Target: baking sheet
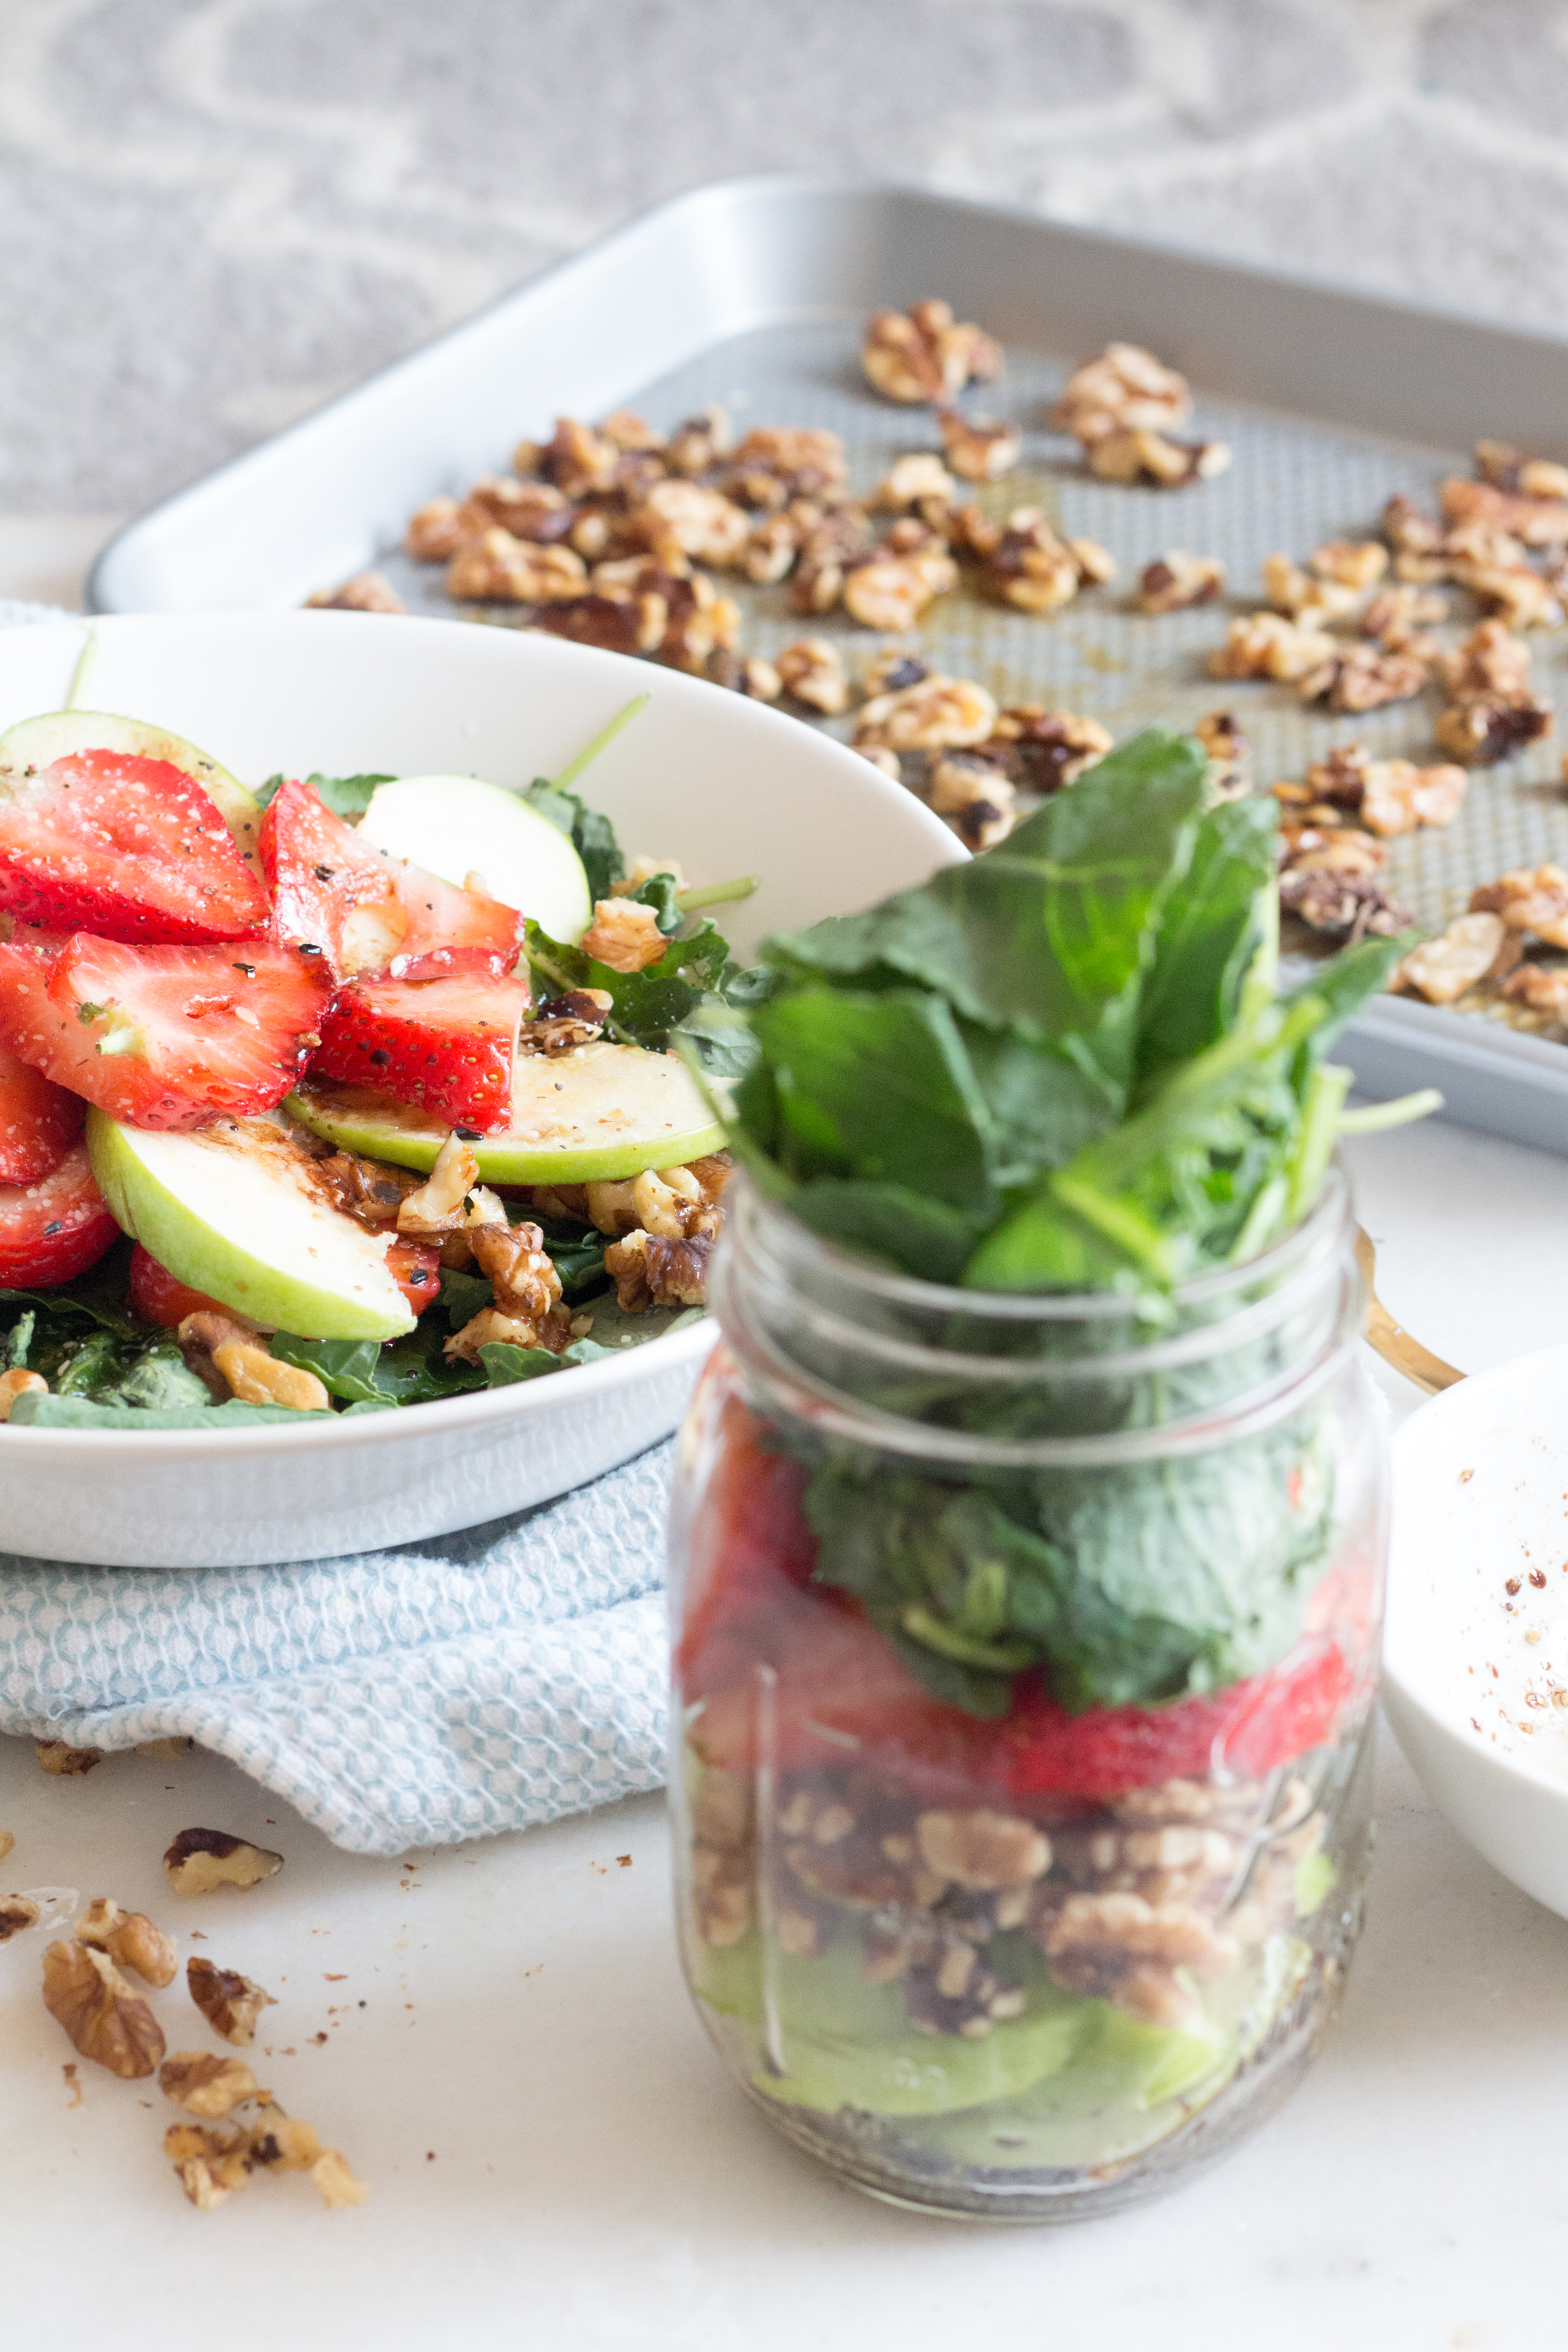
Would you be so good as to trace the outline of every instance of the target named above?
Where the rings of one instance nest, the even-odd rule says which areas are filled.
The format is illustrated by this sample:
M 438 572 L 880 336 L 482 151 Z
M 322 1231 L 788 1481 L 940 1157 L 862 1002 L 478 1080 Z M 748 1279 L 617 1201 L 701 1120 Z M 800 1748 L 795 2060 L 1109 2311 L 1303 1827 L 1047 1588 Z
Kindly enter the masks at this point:
M 414 565 L 395 550 L 413 506 L 506 465 L 518 437 L 546 437 L 555 415 L 637 405 L 661 429 L 716 400 L 742 429 L 766 423 L 827 426 L 846 440 L 856 488 L 868 491 L 900 453 L 941 446 L 930 411 L 895 407 L 870 391 L 858 366 L 859 327 L 870 308 L 938 292 L 1005 339 L 1007 374 L 967 404 L 1018 421 L 1025 445 L 1015 474 L 977 495 L 991 512 L 1037 503 L 1064 534 L 1100 540 L 1118 560 L 1118 580 L 1046 619 L 1008 611 L 960 588 L 900 639 L 947 671 L 981 679 L 1002 702 L 1040 700 L 1098 718 L 1120 738 L 1154 720 L 1180 727 L 1219 707 L 1234 711 L 1253 744 L 1257 782 L 1296 777 L 1337 742 L 1429 761 L 1437 693 L 1354 718 L 1306 708 L 1288 685 L 1215 680 L 1206 667 L 1231 615 L 1261 604 L 1261 560 L 1277 548 L 1302 560 L 1323 539 L 1369 536 L 1395 489 L 1432 509 L 1442 474 L 1469 470 L 1468 445 L 1482 433 L 1558 456 L 1568 409 L 1568 346 L 921 194 L 742 182 L 668 205 L 132 525 L 104 554 L 91 585 L 96 609 L 297 601 L 370 562 L 386 572 L 412 610 L 515 626 L 509 609 L 453 606 L 440 568 Z M 1350 1032 L 1346 1054 L 1369 1093 L 1436 1082 L 1458 1118 L 1568 1153 L 1568 1046 L 1472 1016 L 1387 1001 Z M 1068 369 L 1112 332 L 1147 341 L 1193 378 L 1198 434 L 1229 442 L 1235 463 L 1219 478 L 1168 492 L 1099 483 L 1044 418 Z M 1388 884 L 1430 929 L 1464 908 L 1473 886 L 1511 866 L 1568 860 L 1568 814 L 1556 738 L 1475 774 L 1458 820 L 1391 844 Z M 1231 593 L 1217 604 L 1158 617 L 1131 612 L 1127 595 L 1143 564 L 1173 546 L 1226 562 Z M 769 655 L 808 630 L 839 638 L 852 662 L 890 641 L 832 614 L 807 623 L 789 606 L 786 584 L 760 590 L 721 576 L 745 609 L 744 650 Z M 1568 631 L 1531 633 L 1538 689 L 1561 701 L 1568 670 Z M 1450 590 L 1451 639 L 1474 625 L 1472 600 Z

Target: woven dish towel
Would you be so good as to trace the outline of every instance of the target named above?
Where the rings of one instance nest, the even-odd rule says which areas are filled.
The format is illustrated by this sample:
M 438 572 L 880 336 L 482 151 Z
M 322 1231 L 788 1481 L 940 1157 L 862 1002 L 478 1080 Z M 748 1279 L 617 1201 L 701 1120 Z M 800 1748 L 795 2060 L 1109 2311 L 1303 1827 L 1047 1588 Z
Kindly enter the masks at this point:
M 0 1730 L 112 1750 L 161 1736 L 186 1735 L 235 1761 L 349 1852 L 384 1855 L 542 1822 L 663 1783 L 667 1662 L 662 1583 L 670 1445 L 666 1444 L 565 1498 L 474 1530 L 364 1556 L 268 1568 L 148 1570 L 67 1566 L 0 1552 Z M 0 599 L 0 627 L 77 616 Z

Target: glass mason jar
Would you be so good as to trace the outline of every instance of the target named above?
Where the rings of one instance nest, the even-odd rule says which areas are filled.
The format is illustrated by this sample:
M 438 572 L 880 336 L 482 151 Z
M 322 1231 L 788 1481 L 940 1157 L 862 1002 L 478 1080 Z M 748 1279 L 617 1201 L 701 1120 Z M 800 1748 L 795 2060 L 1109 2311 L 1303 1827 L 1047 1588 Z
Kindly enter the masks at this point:
M 721 1333 L 681 1434 L 672 1538 L 674 1805 L 684 1968 L 703 2023 L 740 2083 L 781 2132 L 867 2191 L 931 2211 L 1023 2221 L 1077 2218 L 1148 2196 L 1226 2149 L 1286 2096 L 1334 2011 L 1359 1925 L 1370 1844 L 1368 1729 L 1375 1685 L 1387 1512 L 1382 1412 L 1355 1353 L 1363 1309 L 1346 1186 L 1337 1171 L 1312 1217 L 1268 1254 L 1154 1300 L 1121 1295 L 1000 1297 L 925 1284 L 838 1253 L 740 1179 L 712 1290 Z

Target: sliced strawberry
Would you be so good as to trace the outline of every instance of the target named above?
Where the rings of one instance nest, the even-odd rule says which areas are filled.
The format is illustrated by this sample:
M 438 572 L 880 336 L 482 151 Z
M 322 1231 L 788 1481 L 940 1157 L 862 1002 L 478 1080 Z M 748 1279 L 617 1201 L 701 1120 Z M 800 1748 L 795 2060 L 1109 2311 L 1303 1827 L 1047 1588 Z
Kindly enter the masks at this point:
M 93 1265 L 117 1237 L 119 1230 L 94 1181 L 85 1144 L 78 1144 L 45 1178 L 27 1185 L 0 1185 L 0 1287 L 41 1287 L 65 1283 Z
M 389 1244 L 385 1264 L 416 1317 L 440 1296 L 439 1276 L 440 1263 L 438 1252 L 428 1245 L 398 1236 Z
M 78 934 L 61 952 L 11 944 L 0 948 L 0 1044 L 114 1117 L 139 1127 L 187 1129 L 224 1115 L 248 1116 L 269 1108 L 287 1093 L 310 1058 L 331 985 L 321 968 L 269 941 L 207 947 L 136 949 Z
M 399 979 L 426 979 L 469 971 L 509 972 L 521 948 L 523 918 L 500 902 L 458 887 L 369 845 L 321 803 L 314 787 L 292 780 L 282 786 L 266 810 L 259 846 L 273 895 L 279 935 L 324 957 L 337 979 L 384 972 Z
M 86 1103 L 12 1055 L 0 1048 L 0 1182 L 26 1185 L 57 1169 L 83 1129 Z
M 507 1123 L 520 1020 L 529 993 L 523 982 L 479 973 L 421 982 L 393 981 L 353 983 L 338 994 L 321 1025 L 321 1045 L 312 1066 L 321 1074 L 384 1093 L 399 1101 L 423 1108 L 445 1125 L 487 1132 Z
M 209 1297 L 181 1283 L 138 1243 L 133 1249 L 129 1273 L 129 1292 L 132 1307 L 143 1320 L 167 1329 L 175 1329 L 188 1314 L 203 1311 L 232 1312 Z
M 268 912 L 265 891 L 245 864 L 218 808 L 193 778 L 169 762 L 105 750 L 62 756 L 45 769 L 0 772 L 0 908 L 21 919 L 126 941 L 200 942 L 254 936 L 266 927 Z

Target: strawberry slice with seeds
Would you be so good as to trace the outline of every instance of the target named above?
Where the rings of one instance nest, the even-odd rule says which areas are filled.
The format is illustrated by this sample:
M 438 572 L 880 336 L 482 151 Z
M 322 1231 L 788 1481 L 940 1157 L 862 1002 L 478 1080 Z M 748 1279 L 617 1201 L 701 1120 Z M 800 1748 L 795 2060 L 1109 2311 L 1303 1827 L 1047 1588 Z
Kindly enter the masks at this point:
M 77 934 L 59 950 L 11 944 L 0 948 L 0 1045 L 115 1118 L 138 1128 L 190 1129 L 226 1116 L 248 1117 L 271 1108 L 290 1089 L 313 1052 L 331 983 L 320 966 L 271 941 L 141 949 Z
M 311 1066 L 321 1074 L 368 1088 L 424 1109 L 442 1123 L 486 1133 L 508 1123 L 519 1024 L 530 993 L 522 981 L 490 974 L 468 973 L 441 980 L 358 982 L 340 992 L 321 1024 L 321 1046 Z
M 193 778 L 169 761 L 93 749 L 63 756 L 42 769 L 0 768 L 0 908 L 25 921 L 91 931 L 109 940 L 153 943 L 203 942 L 253 936 L 266 929 L 269 911 L 261 884 L 247 866 L 216 805 Z
M 438 1251 L 432 1247 L 398 1235 L 388 1244 L 386 1265 L 416 1317 L 440 1297 L 440 1262 Z
M 468 971 L 510 971 L 521 950 L 524 919 L 500 902 L 456 887 L 374 848 L 323 804 L 313 786 L 289 780 L 276 793 L 263 819 L 259 848 L 274 898 L 276 930 L 304 951 L 321 953 L 335 979 L 385 973 L 403 979 L 425 979 Z
M 175 1330 L 188 1314 L 210 1310 L 232 1317 L 232 1311 L 207 1296 L 182 1283 L 137 1242 L 133 1249 L 128 1276 L 130 1305 L 142 1320 L 166 1329 Z
M 87 1105 L 79 1097 L 12 1055 L 0 1048 L 0 1183 L 31 1184 L 57 1169 L 82 1132 Z
M 55 1286 L 69 1280 L 93 1265 L 118 1236 L 118 1227 L 94 1181 L 85 1144 L 78 1144 L 68 1152 L 58 1167 L 37 1181 L 25 1185 L 0 1184 L 0 1287 Z

